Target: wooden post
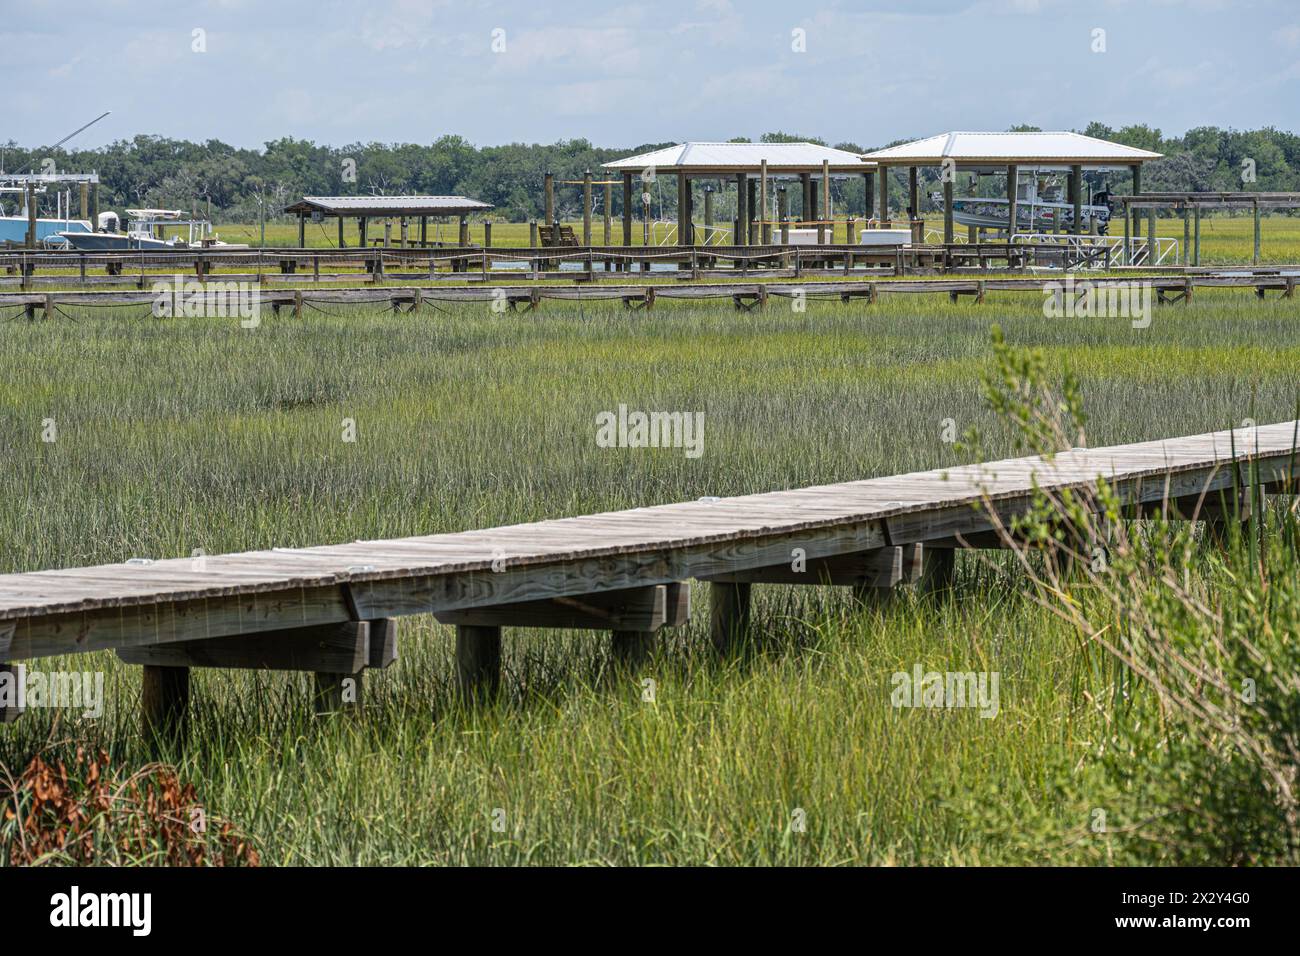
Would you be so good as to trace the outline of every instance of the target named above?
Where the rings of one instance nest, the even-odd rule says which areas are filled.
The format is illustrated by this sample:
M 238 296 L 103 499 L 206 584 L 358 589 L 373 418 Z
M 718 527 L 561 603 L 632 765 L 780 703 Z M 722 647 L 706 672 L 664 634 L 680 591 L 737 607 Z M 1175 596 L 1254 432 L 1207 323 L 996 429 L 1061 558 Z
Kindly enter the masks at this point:
M 400 216 L 399 223 L 400 247 L 404 249 L 407 247 L 409 235 L 409 227 L 408 216 Z
M 427 215 L 423 215 L 419 217 L 420 227 L 420 245 L 422 249 L 427 247 Z
M 954 232 L 954 216 L 953 212 L 954 194 L 954 184 L 949 178 L 943 182 L 943 188 L 945 208 L 944 213 L 944 244 L 951 244 L 955 241 Z
M 918 168 L 915 166 L 910 166 L 908 173 L 908 199 L 909 219 L 914 220 L 920 217 L 919 200 Z
M 98 189 L 97 182 L 90 184 L 90 219 L 92 231 L 98 231 L 99 204 Z
M 1258 201 L 1256 199 L 1253 205 L 1253 264 L 1257 266 L 1260 264 L 1261 256 L 1261 226 L 1260 209 Z
M 757 221 L 761 214 L 757 206 L 757 179 L 750 179 L 747 175 L 746 180 L 746 210 L 747 214 L 746 237 L 746 243 L 750 245 L 756 245 L 758 241 Z
M 780 241 L 782 245 L 788 245 L 789 241 L 789 196 L 785 186 L 779 186 L 777 193 L 777 214 L 780 225 Z
M 305 214 L 300 213 L 298 216 L 298 248 L 306 248 L 305 235 L 305 225 L 306 219 Z
M 391 219 L 385 217 L 384 222 L 384 232 L 383 247 L 386 249 L 392 246 L 391 236 L 392 232 L 392 226 Z
M 711 604 L 711 640 L 718 653 L 724 655 L 733 653 L 744 640 L 748 628 L 750 613 L 751 583 L 732 583 L 714 582 L 710 584 Z
M 319 717 L 349 709 L 359 708 L 362 702 L 363 670 L 352 674 L 313 672 L 313 712 Z
M 832 207 L 831 184 L 829 165 L 829 161 L 824 159 L 822 165 L 822 210 L 821 219 L 827 224 L 826 228 L 829 236 L 829 243 L 834 244 L 834 226 L 832 216 Z
M 632 246 L 633 206 L 634 202 L 633 185 L 633 174 L 626 171 L 623 175 L 623 208 L 622 212 L 623 230 L 623 246 Z
M 341 249 L 346 247 L 344 236 L 344 217 L 340 214 L 337 218 L 337 247 Z
M 821 220 L 819 196 L 819 182 L 815 179 L 811 179 L 809 189 L 809 210 L 808 221 L 819 224 L 816 226 L 817 234 L 818 243 L 824 242 L 824 236 L 822 228 L 820 224 Z
M 552 228 L 556 225 L 555 220 L 554 197 L 554 178 L 552 172 L 544 172 L 544 221 L 548 228 Z M 553 242 L 558 242 L 559 237 L 553 232 L 552 237 Z
M 606 181 L 603 187 L 603 245 L 610 246 L 612 242 L 612 182 Z
M 1007 171 L 1008 221 L 1007 242 L 1010 243 L 1017 228 L 1018 208 L 1018 167 L 1013 164 L 1008 164 Z
M 591 234 L 592 182 L 590 169 L 585 169 L 583 179 L 583 245 L 589 247 L 591 243 L 592 233 Z
M 1193 206 L 1194 227 L 1193 250 L 1193 266 L 1200 266 L 1200 230 L 1201 208 L 1199 203 Z
M 89 215 L 89 182 L 81 182 L 79 186 L 80 214 L 80 219 L 87 220 Z
M 501 628 L 496 626 L 456 625 L 456 659 L 458 688 L 462 698 L 467 701 L 479 700 L 484 701 L 496 696 L 500 681 L 501 649 Z
M 28 183 L 26 193 L 27 216 L 28 220 L 25 245 L 29 249 L 35 249 L 37 244 L 37 221 L 36 192 L 34 183 Z
M 769 221 L 769 197 L 767 163 L 767 159 L 761 159 L 760 163 L 759 198 L 760 244 L 769 245 L 771 241 L 771 225 Z
M 714 188 L 712 184 L 708 184 L 705 188 L 704 201 L 704 223 L 706 230 L 706 236 L 705 241 L 708 242 L 708 237 L 712 232 L 712 228 L 714 224 L 713 199 L 714 193 Z
M 689 244 L 688 234 L 689 230 L 688 214 L 687 210 L 688 202 L 687 198 L 688 184 L 685 172 L 679 171 L 677 175 L 677 200 L 678 246 L 685 246 Z
M 737 224 L 733 238 L 734 246 L 747 245 L 748 235 L 748 214 L 746 210 L 747 190 L 746 182 L 747 178 L 744 173 L 737 173 L 736 178 L 736 188 L 737 196 L 736 207 L 737 211 L 736 216 Z
M 1156 237 L 1157 211 L 1155 206 L 1151 206 L 1148 210 L 1147 214 L 1148 226 L 1148 265 L 1156 265 Z
M 955 568 L 955 548 L 934 548 L 922 544 L 921 567 L 918 588 L 922 594 L 935 594 L 950 590 L 953 584 Z
M 185 742 L 190 686 L 190 671 L 188 667 L 178 667 L 146 665 L 142 669 L 141 700 L 142 730 L 148 744 L 172 746 Z
M 1185 266 L 1190 265 L 1191 261 L 1191 248 L 1190 223 L 1187 206 L 1183 203 L 1181 206 L 1181 214 L 1183 225 L 1183 238 L 1182 261 Z
M 462 247 L 468 247 L 470 243 L 469 229 L 467 217 L 463 215 L 458 219 L 458 244 Z
M 874 182 L 873 173 L 863 173 L 864 185 L 864 219 L 869 221 L 873 216 Z M 868 223 L 864 221 L 864 227 L 868 227 Z
M 492 221 L 485 221 L 483 225 L 484 231 L 484 240 L 483 244 L 485 249 L 491 247 L 492 243 Z
M 1076 235 L 1082 235 L 1082 212 L 1083 172 L 1081 164 L 1074 164 L 1070 176 L 1074 219 L 1072 232 Z
M 616 666 L 625 670 L 631 670 L 643 666 L 652 653 L 655 640 L 655 631 L 611 631 L 611 651 Z
M 878 218 L 882 226 L 888 225 L 889 219 L 888 192 L 888 165 L 881 164 L 878 168 L 879 184 L 878 192 L 879 212 Z
M 358 218 L 358 226 L 359 244 L 362 249 L 366 248 L 368 244 L 368 217 L 363 216 Z

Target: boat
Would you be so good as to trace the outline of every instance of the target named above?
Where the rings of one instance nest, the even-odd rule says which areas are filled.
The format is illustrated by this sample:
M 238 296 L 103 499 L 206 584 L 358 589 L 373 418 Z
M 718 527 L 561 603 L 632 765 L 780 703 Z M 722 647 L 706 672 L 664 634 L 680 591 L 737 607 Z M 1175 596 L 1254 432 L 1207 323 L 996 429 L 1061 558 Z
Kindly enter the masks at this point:
M 165 250 L 218 248 L 228 250 L 249 248 L 247 244 L 235 244 L 223 242 L 213 233 L 209 220 L 185 218 L 185 211 L 152 208 L 126 209 L 128 220 L 126 231 L 121 231 L 119 218 L 116 213 L 107 212 L 100 215 L 97 229 L 92 231 L 70 230 L 58 234 L 75 249 L 82 251 Z M 185 230 L 185 234 L 166 235 L 168 229 Z
M 54 217 L 39 216 L 35 219 L 37 244 L 49 247 L 64 247 L 69 241 L 64 237 L 64 233 L 91 233 L 92 227 L 88 220 L 74 219 L 70 217 L 71 193 L 56 193 L 59 213 Z M 26 243 L 30 222 L 26 205 L 27 187 L 15 184 L 17 179 L 0 177 L 0 194 L 15 194 L 21 198 L 16 205 L 14 215 L 5 215 L 4 203 L 0 199 L 0 244 L 22 245 Z
M 1039 170 L 1023 170 L 1017 185 L 1016 232 L 1034 233 L 1072 231 L 1074 223 L 1074 206 L 1065 198 L 1064 187 Z M 1007 230 L 1009 215 L 1007 198 L 973 197 L 953 197 L 953 219 L 956 224 L 982 229 Z M 1110 192 L 1104 189 L 1092 194 L 1090 202 L 1080 206 L 1084 232 L 1091 232 L 1094 224 L 1098 235 L 1106 235 L 1111 216 Z M 941 209 L 943 205 L 943 192 L 934 191 L 931 198 Z

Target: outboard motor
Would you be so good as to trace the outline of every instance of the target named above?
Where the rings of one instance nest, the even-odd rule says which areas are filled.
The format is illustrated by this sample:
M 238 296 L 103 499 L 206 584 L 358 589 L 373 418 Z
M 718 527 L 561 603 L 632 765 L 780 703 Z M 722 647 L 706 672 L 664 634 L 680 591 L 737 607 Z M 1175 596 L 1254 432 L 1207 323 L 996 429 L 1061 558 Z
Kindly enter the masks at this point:
M 97 220 L 97 231 L 104 233 L 116 233 L 119 231 L 120 221 L 118 216 L 115 212 L 107 211 L 99 214 Z

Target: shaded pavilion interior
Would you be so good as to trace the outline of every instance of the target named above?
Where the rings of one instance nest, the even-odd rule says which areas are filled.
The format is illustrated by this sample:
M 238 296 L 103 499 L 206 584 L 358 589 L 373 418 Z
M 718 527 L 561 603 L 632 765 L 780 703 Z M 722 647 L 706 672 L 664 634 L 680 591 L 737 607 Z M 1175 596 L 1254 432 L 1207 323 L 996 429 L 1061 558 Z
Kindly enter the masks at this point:
M 772 243 L 774 227 L 802 224 L 817 229 L 821 242 L 831 222 L 831 179 L 863 175 L 869 206 L 875 165 L 855 153 L 811 143 L 737 143 L 689 142 L 603 164 L 604 169 L 622 176 L 623 194 L 622 243 L 632 245 L 634 207 L 645 209 L 645 230 L 649 230 L 649 188 L 660 176 L 673 175 L 677 188 L 677 245 L 698 245 L 695 214 L 699 181 L 704 181 L 702 205 L 705 243 L 714 225 L 714 184 L 722 188 L 734 184 L 737 214 L 732 222 L 734 246 Z M 785 185 L 795 181 L 800 219 L 792 222 L 790 190 Z M 775 219 L 768 216 L 775 199 Z

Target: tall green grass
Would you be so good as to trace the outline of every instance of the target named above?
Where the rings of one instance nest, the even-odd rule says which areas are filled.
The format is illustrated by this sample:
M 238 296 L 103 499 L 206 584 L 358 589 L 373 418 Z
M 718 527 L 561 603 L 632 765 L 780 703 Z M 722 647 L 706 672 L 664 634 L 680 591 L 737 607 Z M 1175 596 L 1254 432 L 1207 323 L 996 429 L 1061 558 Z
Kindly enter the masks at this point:
M 1013 343 L 1042 348 L 1049 371 L 1074 370 L 1088 400 L 1094 446 L 1292 417 L 1300 346 L 1293 303 L 1205 293 L 1188 306 L 1161 308 L 1147 330 L 1120 320 L 1046 319 L 1024 299 L 992 297 L 982 308 L 903 298 L 872 307 L 813 304 L 802 315 L 774 307 L 761 314 L 662 303 L 652 314 L 548 302 L 539 314 L 499 316 L 475 306 L 405 317 L 364 308 L 265 321 L 256 331 L 218 320 L 153 320 L 136 311 L 72 310 L 76 321 L 1 325 L 0 564 L 5 571 L 454 530 L 710 495 L 728 495 L 938 467 L 962 460 L 945 426 L 983 428 L 996 455 L 1013 449 L 981 402 L 980 374 L 989 368 L 988 325 L 998 320 Z M 1113 693 L 1116 674 L 1080 654 L 1078 636 L 1023 594 L 1021 577 L 1000 560 L 963 556 L 952 601 L 935 605 L 909 596 L 865 611 L 832 589 L 757 589 L 758 653 L 730 664 L 711 660 L 700 623 L 668 636 L 651 662 L 633 676 L 612 674 L 603 635 L 523 630 L 508 634 L 505 691 L 498 706 L 470 713 L 451 706 L 449 630 L 423 618 L 406 620 L 398 665 L 368 677 L 366 713 L 357 720 L 313 720 L 304 676 L 196 671 L 191 749 L 175 758 L 212 812 L 239 824 L 271 863 L 953 863 L 1042 859 L 1036 844 L 1015 848 L 957 792 L 984 806 L 1006 801 L 1039 807 L 1048 833 L 1077 827 L 1078 803 L 1052 782 L 1062 759 L 1080 759 L 1107 721 L 1089 702 Z M 36 710 L 0 733 L 0 761 L 12 769 L 43 747 L 105 746 L 128 767 L 149 758 L 136 731 L 138 676 L 106 654 L 36 662 L 39 667 L 106 670 L 109 713 L 98 723 Z M 889 706 L 890 675 L 919 663 L 927 669 L 1001 672 L 1001 714 L 989 720 L 968 711 L 901 711 Z M 617 406 L 705 412 L 705 453 L 597 448 L 594 415 Z M 343 419 L 355 420 L 358 441 L 342 442 Z M 41 441 L 44 420 L 54 419 L 58 441 Z

